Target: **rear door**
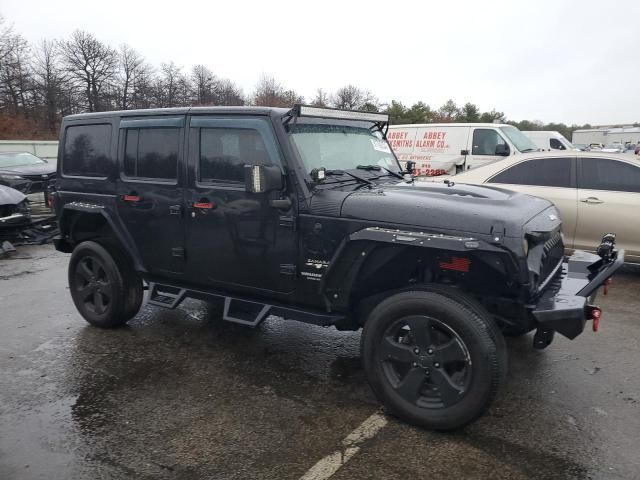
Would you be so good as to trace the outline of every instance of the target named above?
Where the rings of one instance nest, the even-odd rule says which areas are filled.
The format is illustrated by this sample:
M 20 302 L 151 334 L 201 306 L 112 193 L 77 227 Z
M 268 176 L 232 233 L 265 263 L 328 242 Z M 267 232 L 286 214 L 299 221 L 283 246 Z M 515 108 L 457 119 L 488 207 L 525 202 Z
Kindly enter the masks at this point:
M 120 172 L 118 184 L 118 209 L 120 218 L 140 253 L 144 265 L 151 274 L 164 277 L 180 277 L 184 270 L 184 233 L 183 182 L 184 174 L 181 163 L 184 140 L 184 116 L 138 118 L 136 119 L 122 119 L 120 123 L 118 153 Z
M 594 249 L 600 242 L 602 235 L 609 232 L 616 233 L 618 246 L 627 250 L 630 260 L 636 261 L 640 260 L 640 165 L 610 158 L 578 158 L 578 225 L 575 239 L 577 248 Z
M 522 161 L 503 170 L 492 177 L 486 183 L 499 184 L 505 188 L 547 199 L 554 203 L 560 213 L 566 248 L 574 248 L 574 237 L 576 229 L 577 211 L 577 191 L 575 187 L 575 157 L 553 157 L 551 158 L 535 158 Z

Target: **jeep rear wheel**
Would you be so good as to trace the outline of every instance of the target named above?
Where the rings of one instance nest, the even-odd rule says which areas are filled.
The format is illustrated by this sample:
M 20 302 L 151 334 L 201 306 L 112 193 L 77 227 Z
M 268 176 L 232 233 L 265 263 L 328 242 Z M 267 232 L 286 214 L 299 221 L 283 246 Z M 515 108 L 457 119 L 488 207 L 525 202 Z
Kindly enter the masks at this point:
M 104 246 L 92 241 L 87 241 L 80 244 L 74 249 L 69 263 L 68 278 L 71 295 L 75 305 L 79 312 L 90 324 L 102 328 L 112 328 L 121 326 L 136 315 L 140 307 L 143 295 L 142 282 L 120 253 L 114 250 L 109 252 Z
M 455 429 L 472 421 L 488 408 L 505 376 L 506 354 L 500 333 L 490 318 L 449 296 L 427 291 L 410 291 L 394 295 L 381 302 L 371 313 L 364 327 L 362 343 L 364 368 L 370 385 L 387 410 L 411 423 L 422 427 L 443 430 Z

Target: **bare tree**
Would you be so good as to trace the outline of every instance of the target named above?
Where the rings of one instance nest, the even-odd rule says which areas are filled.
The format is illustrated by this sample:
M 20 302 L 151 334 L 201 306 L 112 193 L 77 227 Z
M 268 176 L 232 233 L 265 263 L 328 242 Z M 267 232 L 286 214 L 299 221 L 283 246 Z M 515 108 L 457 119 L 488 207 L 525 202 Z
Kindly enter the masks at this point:
M 195 65 L 192 70 L 191 79 L 195 95 L 194 101 L 196 105 L 210 105 L 214 103 L 214 88 L 216 79 L 212 71 L 203 65 Z
M 134 103 L 135 89 L 135 84 L 137 77 L 145 67 L 144 60 L 142 56 L 136 51 L 124 43 L 120 48 L 119 57 L 120 68 L 119 83 L 119 99 L 118 103 L 120 108 L 124 110 L 130 109 Z
M 283 107 L 287 107 L 291 106 L 295 103 L 302 103 L 303 97 L 292 90 L 285 90 L 284 87 L 271 76 L 267 75 L 263 75 L 258 82 L 253 98 L 254 105 L 261 106 Z
M 29 44 L 21 35 L 13 33 L 11 27 L 5 27 L 0 36 L 0 54 L 2 58 L 0 65 L 0 101 L 4 108 L 10 108 L 14 114 L 25 113 L 32 94 L 32 84 L 29 70 L 29 66 L 31 61 L 31 52 Z
M 55 42 L 43 39 L 35 52 L 32 68 L 34 81 L 34 87 L 38 103 L 43 107 L 44 113 L 44 121 L 47 131 L 53 134 L 57 129 L 58 117 L 61 112 L 61 98 L 63 94 L 64 85 L 66 78 L 64 73 L 59 66 L 59 52 Z
M 378 110 L 377 100 L 369 91 L 360 89 L 360 88 L 350 84 L 337 90 L 333 96 L 332 102 L 334 107 L 347 110 Z
M 240 106 L 245 104 L 244 96 L 241 89 L 228 79 L 216 79 L 213 86 L 214 98 L 214 105 L 235 106 Z
M 329 95 L 321 88 L 317 88 L 316 95 L 311 104 L 318 107 L 328 107 L 330 103 Z
M 161 107 L 173 107 L 188 105 L 189 89 L 189 84 L 180 67 L 173 62 L 161 64 L 159 75 L 156 81 L 156 106 Z
M 101 42 L 89 33 L 77 30 L 73 34 L 70 40 L 61 42 L 60 47 L 66 68 L 69 73 L 76 82 L 78 86 L 82 86 L 85 96 L 88 112 L 100 111 L 108 107 L 108 101 L 105 97 L 108 89 L 114 81 L 118 66 L 118 56 L 116 51 Z

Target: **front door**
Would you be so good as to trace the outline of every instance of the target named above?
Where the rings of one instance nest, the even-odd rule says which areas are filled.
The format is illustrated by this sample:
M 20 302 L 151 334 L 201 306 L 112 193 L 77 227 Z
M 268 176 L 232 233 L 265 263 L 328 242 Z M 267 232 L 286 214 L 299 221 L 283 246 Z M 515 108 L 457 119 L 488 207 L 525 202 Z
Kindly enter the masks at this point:
M 283 293 L 293 292 L 295 281 L 296 242 L 294 217 L 291 208 L 279 209 L 271 205 L 272 200 L 294 196 L 285 191 L 266 194 L 254 194 L 246 191 L 244 180 L 244 165 L 282 165 L 282 157 L 269 119 L 257 117 L 213 117 L 195 116 L 190 118 L 189 135 L 189 188 L 187 192 L 188 223 L 187 230 L 187 266 L 190 277 L 215 287 L 260 290 Z
M 120 177 L 118 183 L 118 204 L 119 216 L 136 247 L 148 272 L 157 276 L 172 278 L 179 278 L 184 270 L 184 217 L 182 180 L 184 172 L 180 169 L 184 139 L 184 115 L 170 117 L 146 117 L 142 119 L 124 119 L 120 122 L 119 139 L 119 157 Z
M 600 158 L 580 158 L 578 173 L 578 224 L 575 237 L 576 248 L 593 250 L 600 243 L 603 233 L 613 233 L 617 235 L 617 246 L 626 250 L 628 261 L 636 262 L 640 260 L 640 225 L 638 211 L 640 204 L 640 165 L 602 157 Z
M 508 147 L 508 143 L 495 129 L 489 128 L 474 128 L 471 137 L 470 154 L 466 156 L 465 169 L 475 168 L 497 160 L 504 159 L 504 156 L 496 154 L 496 150 L 499 144 Z

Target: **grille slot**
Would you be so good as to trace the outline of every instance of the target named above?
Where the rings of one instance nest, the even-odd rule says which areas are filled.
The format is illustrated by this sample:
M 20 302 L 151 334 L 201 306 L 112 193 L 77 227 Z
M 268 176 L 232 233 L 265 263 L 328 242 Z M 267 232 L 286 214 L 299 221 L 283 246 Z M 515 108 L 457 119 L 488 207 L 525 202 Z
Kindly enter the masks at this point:
M 544 244 L 541 258 L 540 275 L 539 285 L 543 284 L 554 271 L 555 271 L 558 264 L 564 257 L 564 245 L 562 239 L 561 233 L 558 231 L 549 238 Z

